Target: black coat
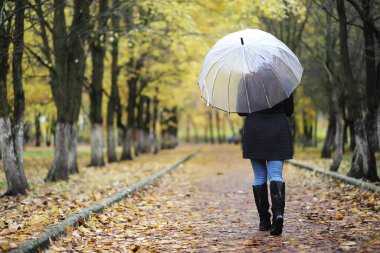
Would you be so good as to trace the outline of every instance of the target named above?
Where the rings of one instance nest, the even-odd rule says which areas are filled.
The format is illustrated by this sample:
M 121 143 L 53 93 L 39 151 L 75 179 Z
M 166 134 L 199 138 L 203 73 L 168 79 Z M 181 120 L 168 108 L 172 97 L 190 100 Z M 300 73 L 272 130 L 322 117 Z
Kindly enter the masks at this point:
M 293 93 L 289 98 L 271 108 L 248 114 L 238 114 L 241 116 L 246 116 L 245 123 L 244 123 L 242 140 L 243 158 L 250 159 L 275 160 L 284 160 L 293 158 L 294 151 L 293 140 L 289 124 L 287 118 L 292 115 L 294 108 Z

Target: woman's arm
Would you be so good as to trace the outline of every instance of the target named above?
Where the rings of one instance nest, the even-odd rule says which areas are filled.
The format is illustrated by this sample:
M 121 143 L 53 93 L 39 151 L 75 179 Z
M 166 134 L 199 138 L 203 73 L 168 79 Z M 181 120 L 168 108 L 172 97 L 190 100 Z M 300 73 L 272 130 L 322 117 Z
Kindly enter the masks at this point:
M 284 99 L 285 113 L 288 118 L 289 117 L 293 114 L 294 108 L 294 98 L 292 93 L 290 96 L 290 97 L 285 100 Z

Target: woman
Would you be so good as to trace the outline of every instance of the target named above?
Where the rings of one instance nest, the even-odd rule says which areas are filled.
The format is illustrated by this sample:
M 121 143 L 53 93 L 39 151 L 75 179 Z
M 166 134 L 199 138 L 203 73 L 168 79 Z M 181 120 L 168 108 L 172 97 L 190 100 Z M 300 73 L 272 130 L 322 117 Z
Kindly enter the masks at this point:
M 243 158 L 250 159 L 253 168 L 254 174 L 253 192 L 260 219 L 259 231 L 265 231 L 269 230 L 271 235 L 281 235 L 283 227 L 285 200 L 285 184 L 282 177 L 282 172 L 284 160 L 292 158 L 294 153 L 292 136 L 287 118 L 292 115 L 294 108 L 293 93 L 289 98 L 279 103 L 271 108 L 247 114 L 238 113 L 241 116 L 246 116 L 243 131 L 242 141 L 243 153 Z M 272 225 L 270 219 L 267 183 L 267 177 L 270 182 L 270 191 L 272 203 Z

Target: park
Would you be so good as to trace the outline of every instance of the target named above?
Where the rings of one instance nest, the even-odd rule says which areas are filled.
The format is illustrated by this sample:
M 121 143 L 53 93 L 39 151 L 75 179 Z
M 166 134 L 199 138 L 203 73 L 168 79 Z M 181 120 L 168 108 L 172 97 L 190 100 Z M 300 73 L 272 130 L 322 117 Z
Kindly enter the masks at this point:
M 0 0 L 0 252 L 380 252 L 380 0 L 140 0 Z M 272 161 L 281 161 L 281 179 L 273 180 Z M 264 160 L 266 183 L 259 183 L 258 161 Z M 264 186 L 271 199 L 266 207 L 259 189 Z M 265 136 L 276 136 L 275 140 L 269 139 Z

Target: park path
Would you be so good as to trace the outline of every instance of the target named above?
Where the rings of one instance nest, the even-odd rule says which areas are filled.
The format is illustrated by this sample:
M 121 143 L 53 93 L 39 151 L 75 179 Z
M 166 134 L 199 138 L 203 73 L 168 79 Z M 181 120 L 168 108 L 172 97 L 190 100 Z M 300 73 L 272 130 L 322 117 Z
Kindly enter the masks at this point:
M 67 251 L 93 252 L 98 251 L 121 252 L 293 252 L 380 252 L 380 219 L 379 212 L 380 196 L 374 193 L 361 191 L 351 186 L 344 185 L 289 165 L 285 166 L 285 179 L 287 186 L 284 232 L 282 236 L 276 237 L 270 236 L 268 232 L 257 232 L 258 219 L 251 188 L 253 174 L 248 161 L 241 159 L 239 146 L 205 146 L 200 153 L 182 166 L 164 177 L 154 186 L 148 186 L 144 190 L 106 210 L 103 214 L 95 215 L 88 221 L 77 229 L 69 229 L 67 237 L 59 239 L 46 252 Z

